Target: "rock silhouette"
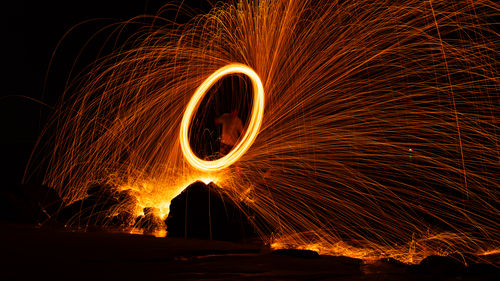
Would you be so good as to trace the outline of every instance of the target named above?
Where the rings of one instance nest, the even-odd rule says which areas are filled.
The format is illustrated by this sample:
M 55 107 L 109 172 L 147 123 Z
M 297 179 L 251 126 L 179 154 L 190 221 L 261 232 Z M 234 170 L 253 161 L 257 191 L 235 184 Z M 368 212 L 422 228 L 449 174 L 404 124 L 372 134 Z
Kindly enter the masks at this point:
M 113 209 L 119 210 L 120 205 L 120 192 L 108 185 L 91 185 L 87 191 L 87 197 L 72 203 L 61 210 L 57 217 L 58 221 L 67 225 L 74 226 L 102 226 L 113 223 L 120 224 L 112 219 Z
M 144 230 L 145 233 L 151 233 L 156 231 L 165 230 L 166 227 L 164 221 L 160 218 L 159 214 L 159 210 L 157 208 L 147 207 L 143 209 L 144 215 L 144 216 L 138 216 L 134 225 Z
M 451 276 L 460 275 L 464 272 L 465 266 L 464 264 L 455 258 L 450 256 L 442 256 L 432 255 L 425 258 L 417 265 L 410 266 L 409 269 L 410 272 L 419 274 L 442 275 L 447 275 Z
M 224 193 L 224 191 L 213 183 L 207 185 L 202 182 L 198 181 L 187 187 L 182 193 L 172 200 L 170 207 L 170 213 L 166 220 L 167 229 L 169 237 L 178 237 L 208 239 L 230 241 L 240 241 L 257 237 L 255 229 L 249 218 L 249 210 L 242 204 L 238 205 Z
M 28 223 L 37 224 L 42 223 L 52 218 L 52 217 L 59 209 L 64 204 L 56 191 L 44 185 L 24 184 L 18 184 L 16 185 L 7 185 L 0 189 L 0 219 L 18 223 Z

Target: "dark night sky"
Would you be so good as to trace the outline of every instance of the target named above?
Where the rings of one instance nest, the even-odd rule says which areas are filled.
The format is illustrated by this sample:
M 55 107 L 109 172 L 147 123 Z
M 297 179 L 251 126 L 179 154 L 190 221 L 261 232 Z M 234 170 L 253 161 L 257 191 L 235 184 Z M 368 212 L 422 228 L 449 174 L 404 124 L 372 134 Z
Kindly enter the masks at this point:
M 47 1 L 25 0 L 2 2 L 2 14 L 3 47 L 7 49 L 3 53 L 3 84 L 0 102 L 0 150 L 2 161 L 2 178 L 8 182 L 20 182 L 24 168 L 34 143 L 51 109 L 32 100 L 38 100 L 50 106 L 55 104 L 62 91 L 70 69 L 78 52 L 89 38 L 99 29 L 111 23 L 131 18 L 143 14 L 155 14 L 168 0 L 142 0 L 125 2 L 121 0 L 75 0 L 69 1 L 57 0 Z M 67 37 L 56 54 L 53 64 L 48 74 L 47 85 L 44 80 L 52 54 L 58 42 L 72 26 L 87 20 L 98 18 L 105 18 L 78 28 Z M 211 5 L 209 0 L 191 0 L 181 2 L 199 11 L 208 11 Z M 89 48 L 89 52 L 81 61 L 80 67 L 90 63 L 96 58 L 92 52 L 101 46 L 99 39 Z M 179 21 L 184 21 L 189 17 L 179 18 Z
M 50 107 L 55 104 L 63 89 L 70 69 L 77 54 L 87 40 L 99 29 L 111 23 L 128 19 L 143 14 L 155 14 L 159 8 L 168 3 L 168 0 L 138 0 L 125 2 L 121 0 L 53 0 L 49 1 L 29 0 L 3 1 L 1 6 L 3 13 L 2 17 L 3 45 L 4 49 L 3 56 L 2 90 L 0 100 L 0 156 L 2 160 L 2 178 L 10 182 L 20 182 L 28 158 L 35 141 L 47 118 L 52 112 Z M 63 42 L 56 54 L 48 75 L 47 85 L 44 82 L 50 59 L 58 42 L 72 26 L 87 20 L 97 18 L 107 18 L 77 28 Z M 177 4 L 181 2 L 201 12 L 209 11 L 211 0 L 177 0 Z M 88 49 L 89 53 L 80 60 L 80 67 L 90 64 L 96 57 L 91 52 L 98 50 L 103 43 L 98 39 Z M 175 13 L 163 15 L 173 19 Z M 34 100 L 41 101 L 49 106 L 44 106 Z M 179 21 L 186 21 L 188 17 L 182 17 Z

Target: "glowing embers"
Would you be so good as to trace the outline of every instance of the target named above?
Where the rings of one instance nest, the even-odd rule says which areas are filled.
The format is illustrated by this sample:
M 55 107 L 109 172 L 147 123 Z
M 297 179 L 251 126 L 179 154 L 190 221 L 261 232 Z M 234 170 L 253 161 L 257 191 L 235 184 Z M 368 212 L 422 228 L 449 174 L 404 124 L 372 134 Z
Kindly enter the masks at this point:
M 189 164 L 200 170 L 207 171 L 216 171 L 227 167 L 236 162 L 250 147 L 254 141 L 259 131 L 262 121 L 264 109 L 264 92 L 262 83 L 258 75 L 250 67 L 240 64 L 231 64 L 217 70 L 211 75 L 199 86 L 188 104 L 183 117 L 180 130 L 180 144 L 184 155 Z M 192 150 L 189 140 L 189 130 L 191 122 L 203 98 L 209 89 L 218 81 L 225 76 L 233 74 L 244 74 L 251 80 L 253 91 L 253 104 L 247 128 L 244 132 L 238 143 L 223 157 L 211 161 L 200 159 Z

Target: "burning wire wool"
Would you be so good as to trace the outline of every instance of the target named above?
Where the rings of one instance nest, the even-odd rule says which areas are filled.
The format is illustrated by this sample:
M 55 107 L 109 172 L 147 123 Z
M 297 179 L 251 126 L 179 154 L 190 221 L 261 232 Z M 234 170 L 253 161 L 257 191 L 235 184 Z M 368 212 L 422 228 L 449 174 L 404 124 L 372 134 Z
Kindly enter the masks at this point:
M 250 147 L 257 136 L 262 122 L 264 109 L 264 92 L 262 83 L 258 75 L 250 68 L 244 65 L 238 64 L 231 64 L 221 68 L 216 71 L 205 80 L 195 92 L 186 109 L 182 120 L 179 139 L 181 148 L 184 155 L 189 164 L 198 169 L 207 172 L 220 170 L 228 167 L 237 161 Z M 241 73 L 246 75 L 251 78 L 254 91 L 254 99 L 251 118 L 245 133 L 237 145 L 226 155 L 222 158 L 210 161 L 199 159 L 193 152 L 190 146 L 188 135 L 190 125 L 194 114 L 198 108 L 203 97 L 216 81 L 229 74 Z
M 460 252 L 483 253 L 500 249 L 500 229 L 499 214 L 500 196 L 499 79 L 498 64 L 500 37 L 493 21 L 499 17 L 500 7 L 496 1 L 436 0 L 377 1 L 369 0 L 326 1 L 322 0 L 241 0 L 215 6 L 210 13 L 195 17 L 188 24 L 180 25 L 158 16 L 133 19 L 119 26 L 139 25 L 143 27 L 113 54 L 99 58 L 87 72 L 72 78 L 55 115 L 41 136 L 28 172 L 35 172 L 39 164 L 46 166 L 45 183 L 55 188 L 68 203 L 84 197 L 89 184 L 102 182 L 133 191 L 140 207 L 158 207 L 163 215 L 168 213 L 169 202 L 190 183 L 199 179 L 214 179 L 235 202 L 245 202 L 272 226 L 273 234 L 267 238 L 277 247 L 311 248 L 326 253 L 364 258 L 389 257 L 416 263 L 427 255 Z M 251 128 L 245 134 L 246 139 L 231 154 L 212 163 L 194 158 L 186 141 L 186 132 L 200 100 L 213 81 L 232 71 L 242 72 L 252 79 L 255 93 Z M 236 161 L 240 172 L 226 167 Z

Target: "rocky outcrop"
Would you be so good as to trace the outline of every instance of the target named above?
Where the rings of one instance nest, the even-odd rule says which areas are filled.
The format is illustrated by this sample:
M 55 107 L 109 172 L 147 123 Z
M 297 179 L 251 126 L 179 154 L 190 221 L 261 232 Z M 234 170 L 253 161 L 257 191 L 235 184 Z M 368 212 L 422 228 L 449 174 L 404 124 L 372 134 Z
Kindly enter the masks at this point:
M 22 223 L 37 224 L 42 223 L 52 218 L 63 205 L 63 202 L 56 191 L 44 185 L 24 184 L 13 185 L 4 185 L 0 190 L 0 219 L 17 223 Z
M 57 216 L 57 221 L 69 226 L 83 227 L 92 226 L 118 226 L 129 225 L 133 223 L 134 219 L 133 209 L 136 203 L 136 199 L 126 191 L 118 191 L 111 186 L 103 184 L 89 186 L 87 190 L 87 197 L 72 203 L 62 209 Z
M 249 210 L 242 204 L 237 204 L 226 194 L 224 190 L 212 183 L 207 185 L 202 182 L 198 181 L 189 186 L 171 202 L 169 215 L 165 221 L 169 237 L 178 237 L 208 239 L 230 241 L 242 241 L 256 236 L 256 232 L 249 218 Z

